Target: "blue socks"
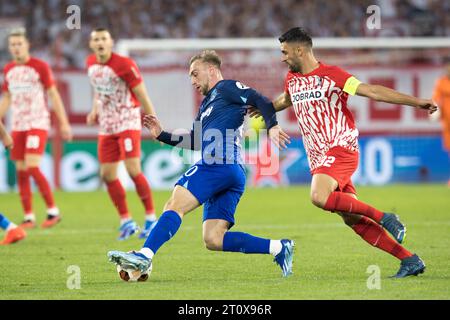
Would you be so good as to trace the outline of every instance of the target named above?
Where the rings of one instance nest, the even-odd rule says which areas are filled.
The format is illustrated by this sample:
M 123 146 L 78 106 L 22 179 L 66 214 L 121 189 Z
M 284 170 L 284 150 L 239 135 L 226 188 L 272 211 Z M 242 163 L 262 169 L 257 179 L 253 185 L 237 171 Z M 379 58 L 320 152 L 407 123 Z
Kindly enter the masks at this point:
M 249 254 L 253 253 L 268 254 L 270 247 L 270 240 L 257 237 L 251 235 L 246 233 L 240 232 L 226 232 L 224 236 L 223 243 L 223 252 L 240 252 Z
M 8 227 L 10 223 L 10 222 L 4 215 L 0 213 L 0 229 L 6 230 Z
M 164 212 L 160 217 L 158 221 L 153 229 L 149 235 L 143 247 L 148 248 L 154 253 L 166 242 L 175 235 L 179 228 L 181 224 L 182 220 L 178 214 L 174 211 L 169 210 Z
M 270 254 L 270 240 L 253 236 L 249 234 L 241 232 L 228 232 L 225 233 L 223 241 L 223 252 L 240 252 L 248 254 L 258 253 L 259 254 Z M 148 237 L 143 247 L 143 249 L 147 248 L 151 250 L 154 255 L 157 252 L 161 246 L 176 234 L 181 224 L 182 220 L 178 214 L 174 211 L 169 210 L 163 213 Z

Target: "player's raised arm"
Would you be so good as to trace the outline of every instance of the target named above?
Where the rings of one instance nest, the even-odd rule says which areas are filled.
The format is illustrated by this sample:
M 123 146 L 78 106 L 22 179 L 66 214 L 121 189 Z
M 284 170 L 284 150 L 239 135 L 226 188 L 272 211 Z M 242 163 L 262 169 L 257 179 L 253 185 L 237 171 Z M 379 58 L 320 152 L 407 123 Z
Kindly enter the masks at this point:
M 428 110 L 430 114 L 434 113 L 437 109 L 437 106 L 432 100 L 422 99 L 401 93 L 389 88 L 379 85 L 375 85 L 360 83 L 356 89 L 356 94 L 360 96 L 368 97 L 377 101 L 395 104 L 407 105 L 421 109 Z
M 201 150 L 201 143 L 195 139 L 195 130 L 191 130 L 189 133 L 183 134 L 174 134 L 163 130 L 160 122 L 155 115 L 144 115 L 143 125 L 149 130 L 151 139 L 160 141 L 164 143 L 169 145 L 174 146 L 181 148 L 193 150 Z
M 144 82 L 141 82 L 141 83 L 132 88 L 132 90 L 136 96 L 136 97 L 139 101 L 146 115 L 150 115 L 157 116 L 150 98 L 147 92 Z
M 55 85 L 52 85 L 47 91 L 48 96 L 52 103 L 53 109 L 58 119 L 60 127 L 62 138 L 71 142 L 72 138 L 72 134 L 71 129 L 66 112 L 65 111 L 62 100 L 57 89 Z

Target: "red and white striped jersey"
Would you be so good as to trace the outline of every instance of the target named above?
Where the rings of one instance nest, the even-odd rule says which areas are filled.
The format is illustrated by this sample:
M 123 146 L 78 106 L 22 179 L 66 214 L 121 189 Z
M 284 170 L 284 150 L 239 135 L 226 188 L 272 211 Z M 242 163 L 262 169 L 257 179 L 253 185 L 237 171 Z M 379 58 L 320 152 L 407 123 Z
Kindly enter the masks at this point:
M 319 67 L 305 75 L 289 71 L 285 80 L 285 92 L 290 95 L 307 154 L 311 171 L 321 166 L 326 159 L 325 156 L 328 150 L 336 146 L 340 146 L 352 151 L 358 151 L 358 131 L 355 125 L 353 117 L 347 106 L 348 94 L 355 94 L 357 86 L 360 82 L 350 74 L 335 66 L 330 66 L 320 63 Z
M 88 56 L 86 61 L 88 74 L 97 98 L 98 112 L 98 116 L 100 127 L 100 134 L 107 135 L 119 133 L 128 130 L 142 130 L 139 102 L 131 89 L 138 85 L 142 82 L 142 78 L 136 65 L 132 59 L 118 55 L 113 53 L 110 59 L 104 64 L 97 62 L 95 54 Z
M 4 70 L 4 82 L 1 89 L 5 92 L 9 92 L 11 96 L 12 122 L 12 131 L 27 131 L 33 129 L 49 130 L 50 126 L 50 117 L 46 101 L 46 90 L 54 85 L 53 75 L 50 68 L 47 63 L 32 56 L 25 64 L 18 64 L 13 61 L 5 65 Z

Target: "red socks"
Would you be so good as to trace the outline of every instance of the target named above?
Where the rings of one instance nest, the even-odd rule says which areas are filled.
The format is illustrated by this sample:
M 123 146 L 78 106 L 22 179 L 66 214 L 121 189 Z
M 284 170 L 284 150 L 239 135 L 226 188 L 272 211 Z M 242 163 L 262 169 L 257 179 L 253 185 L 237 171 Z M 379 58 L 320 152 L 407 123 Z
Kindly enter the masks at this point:
M 331 193 L 324 208 L 326 210 L 336 212 L 341 212 L 362 215 L 361 220 L 359 222 L 352 226 L 352 229 L 368 243 L 386 252 L 387 252 L 401 260 L 408 257 L 412 256 L 413 254 L 404 248 L 388 235 L 388 233 L 378 224 L 381 220 L 384 214 L 380 211 L 344 193 L 335 191 Z
M 137 192 L 145 208 L 146 215 L 153 214 L 154 212 L 154 206 L 150 187 L 148 182 L 146 178 L 143 173 L 140 173 L 140 174 L 132 178 L 135 184 Z
M 30 177 L 29 174 L 27 170 L 17 170 L 17 179 L 18 189 L 21 201 L 25 214 L 28 214 L 33 212 L 32 207 L 32 200 L 31 185 L 29 177 Z
M 343 212 L 352 214 L 357 214 L 365 216 L 379 223 L 381 220 L 384 214 L 380 211 L 356 199 L 351 196 L 341 192 L 335 191 L 330 194 L 330 195 L 323 209 L 334 212 Z
M 121 218 L 127 218 L 130 216 L 127 205 L 126 200 L 126 195 L 125 190 L 122 185 L 119 179 L 110 182 L 106 182 L 108 192 L 112 201 L 117 209 Z
M 130 217 L 126 201 L 126 193 L 119 179 L 106 183 L 107 189 L 111 199 L 119 212 L 119 214 L 122 219 Z M 145 208 L 146 215 L 154 214 L 154 206 L 150 187 L 145 176 L 141 172 L 140 174 L 132 178 L 135 184 L 137 192 Z
M 373 221 L 363 216 L 360 221 L 356 224 L 352 226 L 352 229 L 359 235 L 367 242 L 372 245 L 386 252 L 387 252 L 401 260 L 408 257 L 412 256 L 413 254 L 404 248 L 388 235 L 386 231 L 379 225 Z
M 53 197 L 53 193 L 48 182 L 46 178 L 41 171 L 39 167 L 33 167 L 28 169 L 29 176 L 33 177 L 33 178 L 37 185 L 40 192 L 43 197 L 46 204 L 48 208 L 54 208 L 55 206 L 54 198 Z

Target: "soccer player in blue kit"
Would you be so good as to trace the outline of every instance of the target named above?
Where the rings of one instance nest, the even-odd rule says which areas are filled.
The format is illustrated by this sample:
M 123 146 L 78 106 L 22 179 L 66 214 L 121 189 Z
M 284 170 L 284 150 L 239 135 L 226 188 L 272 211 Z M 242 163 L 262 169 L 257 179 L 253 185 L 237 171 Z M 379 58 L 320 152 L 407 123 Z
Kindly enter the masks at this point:
M 205 97 L 202 102 L 192 130 L 187 134 L 177 135 L 164 131 L 157 117 L 147 115 L 144 119 L 144 126 L 148 128 L 152 138 L 173 146 L 202 151 L 202 159 L 186 171 L 177 182 L 170 198 L 164 208 L 164 212 L 150 234 L 141 250 L 128 252 L 114 251 L 108 252 L 109 260 L 124 268 L 137 270 L 144 272 L 151 268 L 153 257 L 159 248 L 177 233 L 184 215 L 204 204 L 203 219 L 203 239 L 207 249 L 216 251 L 239 252 L 250 254 L 272 254 L 276 263 L 281 267 L 283 277 L 289 276 L 292 271 L 294 241 L 289 239 L 273 240 L 257 237 L 246 233 L 228 231 L 235 224 L 234 216 L 237 205 L 244 191 L 246 178 L 242 160 L 240 155 L 243 124 L 248 105 L 258 108 L 263 116 L 271 139 L 277 147 L 284 148 L 289 141 L 289 137 L 277 123 L 274 109 L 271 101 L 253 89 L 233 80 L 224 80 L 221 71 L 221 59 L 214 50 L 206 50 L 191 58 L 189 73 L 192 85 Z

